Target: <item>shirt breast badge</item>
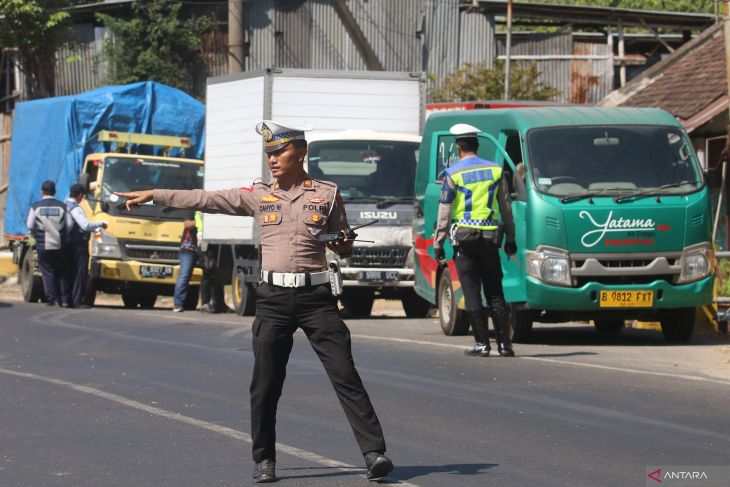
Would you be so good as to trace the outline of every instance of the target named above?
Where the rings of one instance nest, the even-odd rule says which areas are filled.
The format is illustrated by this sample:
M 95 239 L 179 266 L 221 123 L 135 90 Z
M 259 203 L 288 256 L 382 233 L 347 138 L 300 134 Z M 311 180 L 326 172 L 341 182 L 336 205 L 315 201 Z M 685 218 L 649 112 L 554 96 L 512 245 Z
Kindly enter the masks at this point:
M 264 223 L 275 223 L 277 220 L 278 219 L 276 214 L 265 214 L 263 219 Z
M 275 196 L 271 195 L 266 195 L 262 197 L 261 198 L 261 202 L 274 202 L 279 200 L 279 198 Z
M 314 196 L 307 199 L 312 203 L 316 204 L 320 204 L 324 202 L 325 201 L 321 198 L 317 196 Z
M 320 215 L 315 213 L 311 216 L 311 220 L 316 223 L 318 223 L 321 219 Z

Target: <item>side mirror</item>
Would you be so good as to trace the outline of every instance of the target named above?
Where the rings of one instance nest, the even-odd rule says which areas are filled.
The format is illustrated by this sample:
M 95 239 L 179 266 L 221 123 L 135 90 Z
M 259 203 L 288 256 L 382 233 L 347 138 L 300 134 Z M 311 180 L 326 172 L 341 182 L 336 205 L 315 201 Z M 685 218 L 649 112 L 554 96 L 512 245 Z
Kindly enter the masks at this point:
M 86 173 L 81 173 L 78 177 L 78 181 L 77 179 L 78 184 L 82 185 L 86 194 L 90 191 L 90 186 L 89 175 Z

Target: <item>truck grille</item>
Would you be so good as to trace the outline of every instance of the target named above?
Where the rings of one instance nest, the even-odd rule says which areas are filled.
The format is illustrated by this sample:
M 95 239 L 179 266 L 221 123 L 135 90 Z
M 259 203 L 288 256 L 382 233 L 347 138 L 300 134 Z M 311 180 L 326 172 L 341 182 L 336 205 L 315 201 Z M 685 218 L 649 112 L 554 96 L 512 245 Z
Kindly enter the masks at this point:
M 663 254 L 571 254 L 571 271 L 574 286 L 581 286 L 590 282 L 595 282 L 607 285 L 644 284 L 658 280 L 662 280 L 672 283 L 678 278 L 681 270 L 680 265 L 681 252 L 670 252 Z
M 124 246 L 125 255 L 130 259 L 153 262 L 177 263 L 179 260 L 179 248 L 176 246 L 165 246 L 141 244 L 125 243 Z
M 409 249 L 408 247 L 398 247 L 376 248 L 354 248 L 350 261 L 352 267 L 386 267 L 397 268 L 404 267 Z

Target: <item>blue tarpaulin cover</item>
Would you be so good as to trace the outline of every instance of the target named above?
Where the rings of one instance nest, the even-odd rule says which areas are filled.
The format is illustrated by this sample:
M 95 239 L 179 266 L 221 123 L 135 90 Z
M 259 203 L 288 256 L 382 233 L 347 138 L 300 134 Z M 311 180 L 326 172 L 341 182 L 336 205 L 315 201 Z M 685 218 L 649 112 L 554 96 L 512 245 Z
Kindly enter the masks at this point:
M 28 234 L 25 222 L 32 203 L 40 199 L 40 188 L 43 181 L 49 179 L 56 182 L 57 198 L 64 201 L 71 185 L 76 182 L 86 155 L 96 152 L 105 152 L 104 143 L 98 141 L 97 135 L 101 130 L 190 137 L 193 146 L 184 153 L 187 158 L 203 159 L 205 106 L 197 100 L 177 89 L 156 82 L 144 82 L 127 85 L 104 87 L 77 95 L 35 100 L 17 104 L 13 118 L 8 196 L 3 233 L 12 238 Z

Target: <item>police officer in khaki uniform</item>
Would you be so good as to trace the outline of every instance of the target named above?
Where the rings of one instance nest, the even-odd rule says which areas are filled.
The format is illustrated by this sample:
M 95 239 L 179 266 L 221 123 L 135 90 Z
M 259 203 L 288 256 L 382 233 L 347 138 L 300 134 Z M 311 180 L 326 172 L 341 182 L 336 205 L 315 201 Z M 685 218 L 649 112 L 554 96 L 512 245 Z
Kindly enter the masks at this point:
M 252 328 L 255 363 L 250 390 L 254 469 L 253 476 L 256 482 L 275 482 L 275 427 L 277 404 L 281 394 L 294 333 L 301 326 L 324 366 L 351 425 L 368 469 L 367 479 L 383 478 L 392 470 L 393 464 L 384 454 L 386 448 L 380 424 L 353 362 L 349 330 L 338 315 L 335 297 L 331 294 L 324 244 L 316 239 L 321 233 L 346 232 L 349 228 L 342 199 L 335 184 L 310 178 L 302 165 L 308 149 L 303 132 L 312 128 L 290 128 L 272 121 L 262 121 L 255 128 L 263 138 L 269 168 L 275 181 L 254 183 L 252 187 L 208 192 L 203 190 L 152 190 L 117 194 L 127 197 L 128 209 L 149 201 L 170 207 L 197 209 L 205 212 L 254 217 L 260 234 L 262 267 L 262 280 L 256 292 L 256 316 Z M 326 244 L 335 252 L 345 256 L 351 252 L 352 242 L 345 241 Z
M 455 137 L 459 160 L 445 170 L 434 242 L 435 257 L 441 261 L 444 257 L 443 243 L 450 234 L 455 250 L 455 263 L 464 295 L 467 317 L 474 332 L 475 345 L 464 353 L 471 356 L 488 357 L 491 350 L 486 319 L 482 303 L 482 289 L 493 321 L 499 356 L 513 357 L 508 309 L 503 295 L 501 262 L 498 250 L 504 232 L 506 239 L 504 249 L 509 256 L 516 254 L 515 233 L 507 183 L 502 176 L 502 167 L 496 163 L 477 157 L 479 128 L 464 124 L 456 124 L 449 130 Z

